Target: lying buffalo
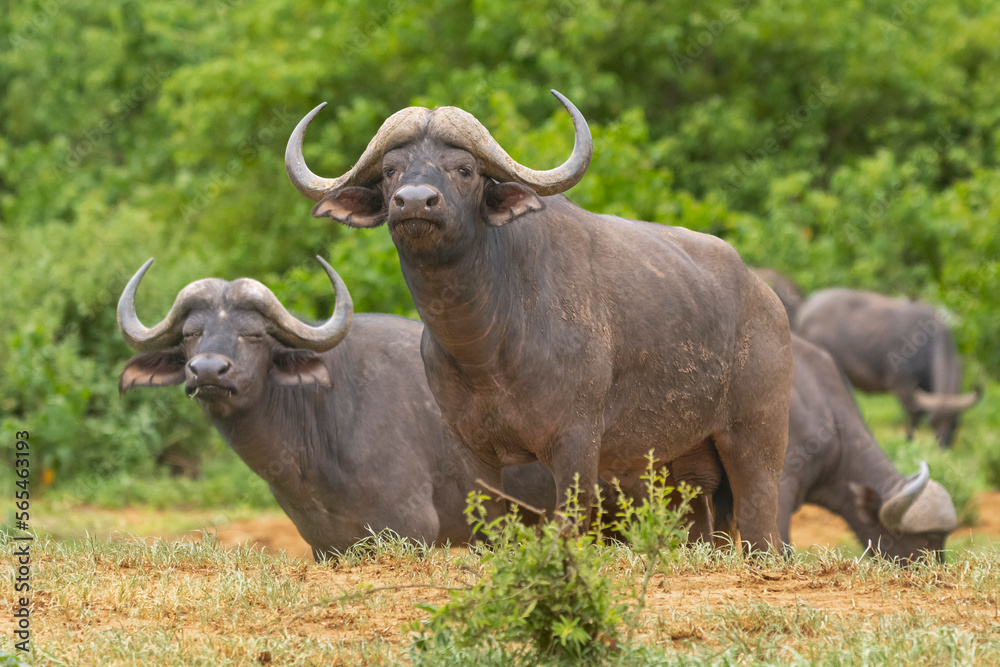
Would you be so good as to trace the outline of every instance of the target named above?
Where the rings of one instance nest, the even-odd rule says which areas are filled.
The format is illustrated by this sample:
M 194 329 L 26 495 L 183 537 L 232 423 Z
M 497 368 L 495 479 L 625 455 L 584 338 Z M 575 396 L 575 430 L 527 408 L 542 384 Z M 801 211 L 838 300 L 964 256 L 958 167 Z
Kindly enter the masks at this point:
M 783 541 L 788 543 L 791 516 L 804 502 L 819 505 L 843 517 L 864 545 L 889 558 L 908 560 L 916 558 L 924 551 L 936 554 L 943 561 L 943 547 L 948 534 L 957 527 L 956 513 L 949 495 L 937 482 L 930 480 L 926 464 L 913 476 L 906 478 L 899 474 L 866 426 L 833 358 L 822 349 L 797 336 L 793 336 L 794 376 L 790 414 L 789 443 L 782 478 L 778 522 Z
M 353 168 L 336 179 L 318 177 L 307 168 L 302 155 L 303 133 L 322 105 L 301 120 L 287 143 L 286 168 L 297 189 L 316 203 L 312 213 L 354 227 L 376 227 L 387 221 L 407 282 L 425 326 L 421 347 L 427 377 L 445 418 L 466 445 L 464 463 L 471 477 L 498 484 L 502 465 L 540 460 L 552 469 L 560 495 L 579 473 L 581 489 L 593 489 L 599 476 L 644 469 L 649 448 L 668 462 L 701 445 L 713 449 L 727 472 L 743 537 L 755 549 L 778 543 L 776 516 L 781 466 L 786 448 L 791 359 L 787 318 L 776 295 L 748 270 L 735 250 L 719 238 L 682 229 L 587 212 L 560 195 L 582 179 L 592 155 L 592 139 L 585 119 L 567 99 L 554 93 L 573 117 L 576 139 L 572 155 L 562 167 L 536 172 L 513 161 L 474 117 L 455 107 L 404 109 L 387 119 Z
M 930 478 L 926 463 L 909 479 L 898 473 L 865 424 L 835 362 L 826 351 L 793 334 L 794 375 L 789 416 L 789 438 L 780 487 L 778 524 L 784 544 L 789 544 L 791 515 L 804 503 L 817 504 L 843 517 L 862 543 L 885 557 L 909 561 L 927 551 L 941 557 L 946 536 L 957 526 L 955 509 L 947 492 Z M 709 527 L 721 532 L 733 532 L 730 500 L 726 497 L 725 472 L 708 451 L 695 453 L 682 466 L 670 465 L 672 476 L 705 490 L 692 504 L 694 523 L 691 538 L 709 540 L 710 535 L 698 526 L 709 495 L 714 499 L 714 521 Z
M 800 287 L 784 274 L 769 268 L 751 268 L 753 272 L 773 289 L 781 301 L 785 309 L 790 323 L 794 323 L 796 314 L 804 299 L 804 295 Z
M 327 263 L 320 259 L 334 287 L 337 302 L 333 315 L 325 323 L 312 327 L 291 316 L 268 288 L 253 279 L 203 279 L 184 287 L 164 321 L 148 329 L 139 322 L 134 307 L 135 293 L 152 260 L 147 261 L 126 286 L 118 306 L 118 323 L 128 344 L 142 352 L 128 361 L 119 381 L 122 393 L 135 387 L 185 384 L 186 393 L 197 400 L 217 429 L 250 468 L 267 481 L 275 497 L 319 558 L 341 552 L 373 530 L 391 529 L 402 536 L 426 542 L 465 542 L 471 533 L 463 516 L 464 500 L 453 453 L 446 451 L 442 419 L 425 380 L 419 349 L 422 326 L 418 322 L 391 315 L 353 315 L 352 301 L 341 279 Z M 536 483 L 551 491 L 554 483 L 547 470 L 513 469 L 518 493 L 528 493 Z
M 962 372 L 960 360 L 949 329 L 934 308 L 924 303 L 894 299 L 875 293 L 838 288 L 816 292 L 800 307 L 794 326 L 796 333 L 828 350 L 855 387 L 866 392 L 895 392 L 908 413 L 907 437 L 911 438 L 924 413 L 928 413 L 939 444 L 946 448 L 952 445 L 960 414 L 978 401 L 981 392 L 961 394 Z

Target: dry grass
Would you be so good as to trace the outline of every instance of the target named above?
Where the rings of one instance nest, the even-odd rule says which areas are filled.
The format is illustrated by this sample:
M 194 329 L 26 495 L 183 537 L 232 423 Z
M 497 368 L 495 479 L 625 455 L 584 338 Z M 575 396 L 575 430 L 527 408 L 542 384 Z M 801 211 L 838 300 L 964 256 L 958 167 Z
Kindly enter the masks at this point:
M 415 603 L 441 604 L 448 598 L 445 589 L 410 585 L 465 586 L 477 576 L 477 558 L 467 550 L 426 549 L 384 540 L 352 552 L 338 564 L 318 564 L 246 547 L 224 549 L 214 539 L 194 542 L 133 539 L 71 543 L 42 540 L 34 544 L 32 628 L 37 665 L 335 665 L 394 664 L 406 660 L 409 634 L 402 626 L 425 617 Z M 729 553 L 696 547 L 683 551 L 652 581 L 639 634 L 642 645 L 622 651 L 622 664 L 882 664 L 887 661 L 908 664 L 1000 664 L 1000 551 L 962 554 L 945 566 L 902 568 L 827 550 L 786 561 L 776 558 L 752 565 Z M 643 564 L 626 548 L 617 550 L 613 575 L 627 588 L 638 580 Z M 10 617 L 0 620 L 6 650 L 13 630 Z M 350 595 L 380 586 L 408 586 L 354 596 Z M 0 586 L 13 592 L 13 576 L 9 570 Z

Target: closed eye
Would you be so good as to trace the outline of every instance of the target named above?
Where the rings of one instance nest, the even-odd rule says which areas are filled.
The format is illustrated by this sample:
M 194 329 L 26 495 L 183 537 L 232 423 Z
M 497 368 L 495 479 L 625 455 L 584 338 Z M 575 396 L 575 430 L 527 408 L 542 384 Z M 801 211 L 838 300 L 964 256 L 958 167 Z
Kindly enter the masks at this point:
M 183 334 L 184 339 L 194 339 L 200 337 L 203 333 L 199 331 L 191 331 Z

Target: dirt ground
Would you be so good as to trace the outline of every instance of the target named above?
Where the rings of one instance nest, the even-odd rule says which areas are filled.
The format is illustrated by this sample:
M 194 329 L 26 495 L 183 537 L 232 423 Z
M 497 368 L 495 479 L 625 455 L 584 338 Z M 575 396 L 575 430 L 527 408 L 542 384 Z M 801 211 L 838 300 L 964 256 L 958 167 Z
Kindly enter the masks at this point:
M 393 656 L 405 651 L 412 637 L 406 625 L 428 617 L 415 603 L 442 604 L 449 599 L 443 587 L 466 586 L 475 581 L 474 571 L 462 563 L 465 549 L 418 558 L 385 555 L 351 564 L 312 566 L 310 550 L 287 518 L 272 515 L 228 522 L 204 518 L 223 546 L 250 544 L 259 551 L 285 550 L 294 560 L 240 559 L 219 567 L 177 558 L 148 567 L 152 554 L 102 556 L 78 550 L 65 562 L 46 554 L 36 562 L 38 580 L 62 582 L 36 593 L 37 640 L 67 664 L 95 664 L 82 656 L 97 636 L 108 647 L 130 641 L 175 649 L 175 636 L 185 638 L 185 650 L 221 651 L 246 652 L 260 664 L 272 664 L 270 649 L 258 650 L 263 638 L 289 655 L 320 649 L 317 641 L 345 652 L 315 660 L 313 664 L 363 664 L 366 647 L 380 645 Z M 648 590 L 640 640 L 684 648 L 691 640 L 713 646 L 738 631 L 750 637 L 777 632 L 804 651 L 818 638 L 819 627 L 832 638 L 836 632 L 870 631 L 899 618 L 932 618 L 934 624 L 966 637 L 993 637 L 1000 622 L 1000 592 L 990 565 L 945 571 L 873 567 L 852 558 L 826 558 L 821 556 L 813 561 L 769 569 L 737 567 L 721 562 L 653 577 Z M 854 540 L 842 520 L 812 506 L 795 515 L 791 534 L 799 549 L 814 544 L 831 548 Z M 1000 490 L 980 497 L 979 524 L 956 532 L 962 547 L 971 536 L 977 546 L 1000 543 Z M 139 533 L 147 542 L 178 538 L 147 527 Z M 10 636 L 12 623 L 0 617 L 0 632 Z M 179 536 L 194 541 L 202 539 L 201 530 Z M 246 634 L 233 634 L 234 624 Z
M 285 517 L 266 517 L 235 522 L 208 530 L 216 535 L 222 545 L 233 546 L 249 543 L 262 550 L 284 550 L 291 556 L 311 560 L 311 551 L 290 520 Z M 792 543 L 800 549 L 807 549 L 813 545 L 830 548 L 857 542 L 853 534 L 841 518 L 817 506 L 805 505 L 793 516 L 791 529 Z M 1000 543 L 1000 490 L 979 495 L 979 521 L 975 526 L 961 528 L 953 533 L 953 537 L 971 537 L 978 542 L 984 537 Z M 200 540 L 201 532 L 192 532 L 188 537 Z
M 647 595 L 647 614 L 657 617 L 657 633 L 675 641 L 712 638 L 718 631 L 719 618 L 712 610 L 728 605 L 750 610 L 760 603 L 794 615 L 806 609 L 847 618 L 874 618 L 910 610 L 931 613 L 942 622 L 969 632 L 982 632 L 1000 619 L 997 605 L 966 586 L 949 586 L 947 591 L 930 591 L 910 580 L 905 569 L 888 581 L 862 576 L 841 565 L 826 572 L 799 572 L 794 568 L 781 572 L 758 571 L 749 577 L 743 572 L 714 571 L 670 577 L 656 576 Z M 356 608 L 329 606 L 316 617 L 299 619 L 297 631 L 316 633 L 335 640 L 368 641 L 378 638 L 403 646 L 407 636 L 400 626 L 424 616 L 412 606 L 417 602 L 440 604 L 448 599 L 445 592 L 428 588 L 387 593 L 384 606 L 361 621 Z M 218 540 L 226 546 L 251 542 L 262 550 L 283 549 L 301 559 L 311 559 L 309 548 L 285 517 L 235 522 L 217 529 Z M 359 586 L 392 586 L 412 579 L 415 573 L 390 563 L 368 563 L 353 567 L 309 568 L 306 576 L 332 593 L 356 591 Z M 832 548 L 855 540 L 842 519 L 814 506 L 806 506 L 793 517 L 792 537 L 800 549 L 815 545 Z M 978 545 L 988 540 L 1000 541 L 1000 492 L 993 492 L 980 497 L 980 521 L 976 526 L 956 531 L 958 536 L 973 537 Z

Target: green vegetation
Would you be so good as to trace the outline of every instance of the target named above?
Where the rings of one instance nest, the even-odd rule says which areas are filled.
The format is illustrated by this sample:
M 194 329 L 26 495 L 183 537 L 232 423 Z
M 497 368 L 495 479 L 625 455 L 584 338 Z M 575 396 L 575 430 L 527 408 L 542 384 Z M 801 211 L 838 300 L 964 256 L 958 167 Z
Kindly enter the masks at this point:
M 641 587 L 630 589 L 631 604 L 607 574 L 614 568 L 615 552 L 604 545 L 598 520 L 588 534 L 578 535 L 579 527 L 589 522 L 589 510 L 578 505 L 579 488 L 569 490 L 565 513 L 535 529 L 522 524 L 516 511 L 487 523 L 483 496 L 472 495 L 466 512 L 475 530 L 490 546 L 480 549 L 479 567 L 483 577 L 474 585 L 451 593 L 451 600 L 444 606 L 422 605 L 431 618 L 417 627 L 411 656 L 417 665 L 469 664 L 596 664 L 620 655 L 619 646 L 631 644 L 633 631 L 623 632 L 625 626 L 633 629 L 641 618 L 650 579 L 664 559 L 672 559 L 674 553 L 686 540 L 685 519 L 693 493 L 689 487 L 679 491 L 682 502 L 670 505 L 672 491 L 663 474 L 654 472 L 652 454 L 646 474 L 647 494 L 638 505 L 620 495 L 617 517 L 602 517 L 618 534 L 628 539 L 631 552 L 646 562 Z M 599 517 L 602 507 L 599 501 L 593 509 Z
M 32 431 L 33 469 L 60 486 L 80 477 L 149 477 L 164 450 L 208 460 L 225 449 L 196 406 L 174 391 L 137 391 L 119 398 L 115 380 L 130 352 L 116 331 L 114 307 L 126 279 L 150 256 L 158 258 L 139 294 L 138 313 L 149 322 L 163 315 L 180 287 L 197 278 L 253 276 L 269 284 L 288 305 L 307 318 L 329 311 L 331 293 L 311 255 L 327 256 L 349 284 L 359 310 L 415 314 L 386 230 L 353 231 L 314 219 L 283 173 L 283 144 L 296 121 L 322 99 L 331 102 L 310 133 L 307 152 L 313 170 L 330 176 L 348 169 L 386 116 L 409 104 L 461 106 L 478 116 L 517 160 L 543 168 L 556 164 L 570 151 L 570 121 L 547 92 L 552 87 L 568 95 L 590 119 L 596 142 L 595 162 L 570 197 L 589 209 L 690 227 L 728 239 L 750 263 L 782 269 L 808 290 L 844 284 L 928 299 L 950 311 L 971 382 L 995 379 L 1000 362 L 1000 134 L 1000 54 L 995 47 L 1000 7 L 992 1 L 828 3 L 718 0 L 653 3 L 546 0 L 517 8 L 476 0 L 400 0 L 155 2 L 148 0 L 72 3 L 30 0 L 9 5 L 0 26 L 0 258 L 5 278 L 0 303 L 0 457 L 8 458 L 16 429 Z M 986 481 L 998 482 L 996 384 L 990 382 L 981 411 L 993 420 L 961 432 L 958 444 L 992 466 Z

